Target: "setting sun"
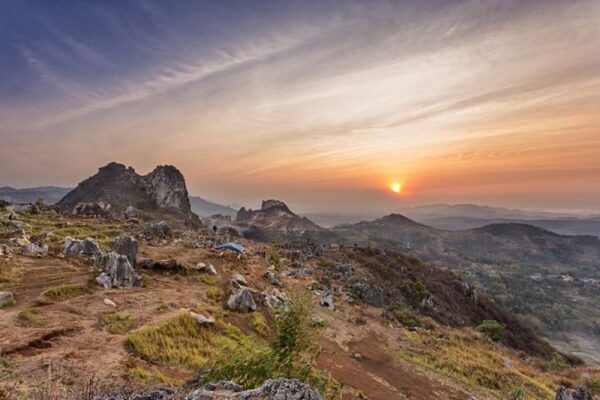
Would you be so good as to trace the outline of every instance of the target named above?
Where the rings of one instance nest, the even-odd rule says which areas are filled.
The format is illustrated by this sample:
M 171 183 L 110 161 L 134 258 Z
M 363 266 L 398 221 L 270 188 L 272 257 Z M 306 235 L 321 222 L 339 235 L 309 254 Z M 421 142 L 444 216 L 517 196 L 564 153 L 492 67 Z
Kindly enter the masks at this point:
M 392 183 L 390 187 L 392 192 L 399 193 L 400 193 L 402 189 L 402 185 L 399 183 L 395 182 L 393 183 Z

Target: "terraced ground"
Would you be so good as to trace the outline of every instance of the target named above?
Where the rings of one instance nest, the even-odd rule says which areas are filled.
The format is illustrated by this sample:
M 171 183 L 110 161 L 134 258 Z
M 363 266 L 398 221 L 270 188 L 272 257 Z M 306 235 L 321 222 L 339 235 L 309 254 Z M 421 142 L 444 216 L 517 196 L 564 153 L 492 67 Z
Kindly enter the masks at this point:
M 0 263 L 0 289 L 14 292 L 17 304 L 0 310 L 0 381 L 21 393 L 38 394 L 49 390 L 67 393 L 93 380 L 101 386 L 139 388 L 193 384 L 200 369 L 223 356 L 223 349 L 266 346 L 275 336 L 274 312 L 263 306 L 253 313 L 244 314 L 228 311 L 225 306 L 230 277 L 236 273 L 245 276 L 248 287 L 259 292 L 273 286 L 262 277 L 265 271 L 275 268 L 285 277 L 282 290 L 291 294 L 313 289 L 334 260 L 346 261 L 346 255 L 338 249 L 331 249 L 320 259 L 310 259 L 304 264 L 314 270 L 314 274 L 299 279 L 287 275 L 292 265 L 287 248 L 239 239 L 248 251 L 240 258 L 214 250 L 212 243 L 227 239 L 204 231 L 188 234 L 178 233 L 175 238 L 164 243 L 152 244 L 141 239 L 140 258 L 166 259 L 170 257 L 191 268 L 199 262 L 212 263 L 219 274 L 215 276 L 194 272 L 178 273 L 136 270 L 143 278 L 144 288 L 103 290 L 93 279 L 100 273 L 90 262 L 61 256 L 60 243 L 68 226 L 68 233 L 79 237 L 94 236 L 94 229 L 100 227 L 103 247 L 108 250 L 110 233 L 126 231 L 139 235 L 141 227 L 114 222 L 75 219 L 69 216 L 45 214 L 27 217 L 28 230 L 45 239 L 53 249 L 50 255 L 41 257 L 16 256 Z M 600 377 L 600 371 L 583 367 L 544 372 L 542 360 L 536 360 L 492 342 L 475 330 L 449 328 L 417 314 L 420 328 L 398 325 L 383 317 L 381 309 L 358 302 L 348 303 L 338 299 L 336 311 L 318 306 L 319 295 L 309 290 L 313 320 L 323 320 L 315 330 L 315 342 L 320 350 L 309 363 L 331 383 L 330 397 L 382 399 L 433 399 L 466 400 L 472 393 L 480 399 L 504 399 L 514 387 L 523 387 L 529 399 L 550 399 L 559 383 L 574 385 L 585 380 L 589 383 Z M 214 316 L 218 323 L 208 328 L 190 323 L 189 310 Z M 5 226 L 0 233 L 0 242 L 5 243 L 11 234 Z M 369 274 L 367 266 L 356 265 L 357 273 Z M 106 305 L 104 299 L 111 299 L 117 307 Z

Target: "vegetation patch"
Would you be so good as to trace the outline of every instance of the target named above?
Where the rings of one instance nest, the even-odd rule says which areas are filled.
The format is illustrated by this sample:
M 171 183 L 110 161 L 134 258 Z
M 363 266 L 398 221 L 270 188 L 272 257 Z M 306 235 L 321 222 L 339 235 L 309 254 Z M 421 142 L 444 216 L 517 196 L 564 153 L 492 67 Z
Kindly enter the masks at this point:
M 192 317 L 188 313 L 178 315 L 158 325 L 141 328 L 129 334 L 126 343 L 127 347 L 135 354 L 147 361 L 177 367 L 182 367 L 194 371 L 204 367 L 212 360 L 218 357 L 220 353 L 228 353 L 240 348 L 251 348 L 251 341 L 239 329 L 218 319 L 213 326 L 202 326 Z
M 101 322 L 108 332 L 114 334 L 122 334 L 127 332 L 132 329 L 135 323 L 134 318 L 129 314 L 125 312 L 116 312 L 105 315 L 101 318 Z
M 217 285 L 218 281 L 218 279 L 216 276 L 205 274 L 201 274 L 198 279 L 202 282 L 209 285 L 213 286 Z
M 214 301 L 221 299 L 223 296 L 223 291 L 219 288 L 214 286 L 210 286 L 206 291 L 206 295 L 209 299 L 216 300 Z
M 320 350 L 314 345 L 316 331 L 310 327 L 310 302 L 306 299 L 297 299 L 288 310 L 282 311 L 278 314 L 275 321 L 276 337 L 266 346 L 255 345 L 251 347 L 238 347 L 229 352 L 222 352 L 219 357 L 212 360 L 208 365 L 210 372 L 203 378 L 203 382 L 225 380 L 232 380 L 249 389 L 261 385 L 265 380 L 283 377 L 297 379 L 319 389 L 326 397 L 333 397 L 339 390 L 338 383 L 313 367 L 312 362 Z
M 440 373 L 477 391 L 482 391 L 487 395 L 503 398 L 509 397 L 515 388 L 520 388 L 528 399 L 546 399 L 553 398 L 556 386 L 551 377 L 541 373 L 533 366 L 525 364 L 511 357 L 509 353 L 503 351 L 494 344 L 480 339 L 472 333 L 458 331 L 416 332 L 404 331 L 404 335 L 410 342 L 409 349 L 398 354 L 404 359 Z
M 478 331 L 483 333 L 492 339 L 492 340 L 496 341 L 500 340 L 502 333 L 507 329 L 504 325 L 495 320 L 484 320 L 476 329 Z
M 54 301 L 61 301 L 80 296 L 85 294 L 89 292 L 88 288 L 82 285 L 74 284 L 64 284 L 55 286 L 48 289 L 42 294 L 46 299 Z
M 135 367 L 128 370 L 129 375 L 133 378 L 147 383 L 158 383 L 165 384 L 169 386 L 180 386 L 184 383 L 181 379 L 174 378 L 164 374 L 158 370 L 152 370 L 146 369 L 142 367 Z
M 5 262 L 0 259 L 0 288 L 4 288 L 8 286 L 19 279 L 21 275 L 21 269 L 18 265 L 13 262 Z
M 37 326 L 41 324 L 38 311 L 34 309 L 29 308 L 23 310 L 18 313 L 16 318 L 18 325 L 27 327 L 28 326 Z
M 251 325 L 253 330 L 259 335 L 263 337 L 267 337 L 270 333 L 270 328 L 265 318 L 262 314 L 258 312 L 253 312 L 251 319 Z
M 281 257 L 277 249 L 273 247 L 269 249 L 267 258 L 269 263 L 276 266 L 279 266 L 281 262 Z
M 0 355 L 0 382 L 5 379 L 10 377 L 14 374 L 14 370 L 15 368 L 13 364 L 7 357 Z

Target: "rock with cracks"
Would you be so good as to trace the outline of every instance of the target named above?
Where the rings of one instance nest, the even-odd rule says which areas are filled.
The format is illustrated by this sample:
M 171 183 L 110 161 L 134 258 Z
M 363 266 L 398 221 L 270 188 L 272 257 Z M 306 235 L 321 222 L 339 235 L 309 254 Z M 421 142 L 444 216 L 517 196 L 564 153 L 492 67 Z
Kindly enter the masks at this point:
M 114 287 L 123 288 L 130 288 L 139 284 L 139 279 L 134 275 L 134 270 L 126 256 L 118 254 L 115 252 L 110 252 L 101 257 L 100 263 L 104 266 L 104 272 L 96 280 L 106 288 Z
M 136 257 L 138 252 L 139 246 L 137 240 L 133 236 L 126 234 L 121 234 L 115 239 L 112 250 L 118 254 L 125 255 L 128 259 L 132 266 L 136 264 Z
M 227 304 L 228 308 L 234 311 L 244 312 L 248 312 L 255 311 L 257 308 L 256 304 L 249 289 L 243 286 L 242 288 L 233 293 L 229 298 Z
M 0 291 L 0 308 L 14 303 L 14 296 L 12 292 L 6 291 Z
M 591 393 L 585 388 L 579 385 L 575 390 L 569 389 L 563 386 L 560 386 L 557 392 L 556 396 L 556 400 L 593 400 Z
M 267 380 L 264 384 L 257 388 L 249 390 L 244 390 L 241 386 L 229 381 L 225 381 L 214 384 L 210 383 L 205 385 L 200 389 L 193 391 L 187 395 L 186 400 L 222 400 L 226 399 L 245 400 L 322 400 L 322 398 L 318 391 L 312 389 L 307 385 L 297 380 L 280 378 L 278 379 Z

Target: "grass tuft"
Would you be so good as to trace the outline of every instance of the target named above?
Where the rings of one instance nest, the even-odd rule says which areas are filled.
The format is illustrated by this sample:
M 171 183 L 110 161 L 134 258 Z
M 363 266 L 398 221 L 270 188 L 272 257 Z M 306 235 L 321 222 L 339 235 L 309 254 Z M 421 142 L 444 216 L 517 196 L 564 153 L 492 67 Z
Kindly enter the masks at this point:
M 210 299 L 217 301 L 223 297 L 223 292 L 220 288 L 212 286 L 206 290 L 206 296 Z
M 135 322 L 133 317 L 129 314 L 125 312 L 115 312 L 106 315 L 101 318 L 101 322 L 105 327 L 109 333 L 114 334 L 122 334 L 127 332 L 132 329 Z
M 23 310 L 18 313 L 16 318 L 17 320 L 17 324 L 21 326 L 33 326 L 40 325 L 39 314 L 38 310 L 33 309 L 29 308 Z
M 64 284 L 55 286 L 48 289 L 42 294 L 46 299 L 54 301 L 61 301 L 77 297 L 85 294 L 89 292 L 88 288 L 82 285 L 74 284 Z
M 270 333 L 270 328 L 266 321 L 265 317 L 259 312 L 253 312 L 251 319 L 251 325 L 254 331 L 259 335 L 263 337 L 268 337 Z
M 169 386 L 180 386 L 184 383 L 182 380 L 168 376 L 164 374 L 158 370 L 149 370 L 142 367 L 135 367 L 128 370 L 129 375 L 135 379 L 149 383 L 158 383 L 165 384 Z

